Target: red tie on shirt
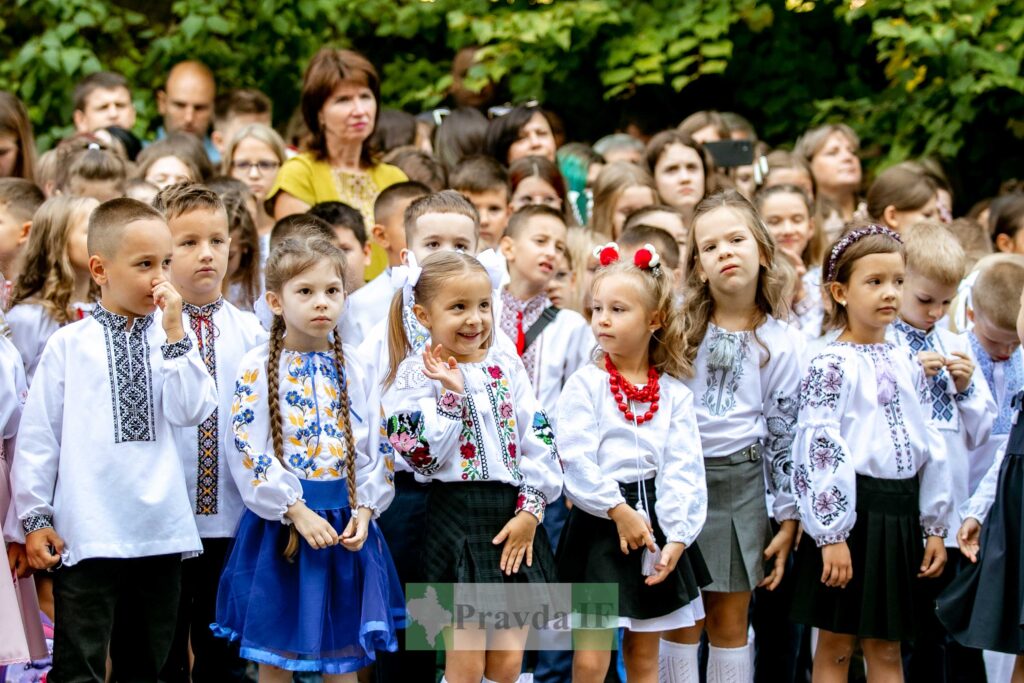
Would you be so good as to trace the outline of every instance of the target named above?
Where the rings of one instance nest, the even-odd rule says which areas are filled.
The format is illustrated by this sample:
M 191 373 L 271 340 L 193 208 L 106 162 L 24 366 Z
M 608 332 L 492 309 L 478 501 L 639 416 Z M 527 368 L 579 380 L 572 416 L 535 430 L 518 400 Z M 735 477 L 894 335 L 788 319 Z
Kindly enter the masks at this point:
M 523 312 L 517 312 L 516 329 L 516 347 L 519 357 L 524 354 L 526 347 L 525 335 L 523 327 Z

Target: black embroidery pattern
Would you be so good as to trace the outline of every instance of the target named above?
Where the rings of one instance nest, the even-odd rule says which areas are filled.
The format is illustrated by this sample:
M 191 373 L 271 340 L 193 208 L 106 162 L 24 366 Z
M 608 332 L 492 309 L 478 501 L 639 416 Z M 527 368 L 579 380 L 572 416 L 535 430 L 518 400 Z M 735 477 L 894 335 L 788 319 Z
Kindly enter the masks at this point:
M 218 514 L 219 486 L 219 408 L 205 420 L 197 428 L 198 450 L 195 514 L 208 516 Z M 215 340 L 218 333 L 213 321 L 213 316 L 222 306 L 223 298 L 201 307 L 185 303 L 183 308 L 188 317 L 191 328 L 197 339 L 199 352 L 211 376 L 217 381 Z
M 134 319 L 131 329 L 126 332 L 127 318 L 110 312 L 98 305 L 93 317 L 103 326 L 107 354 L 108 372 L 112 395 L 112 406 L 115 443 L 155 441 L 155 420 L 153 400 L 152 374 L 149 357 L 149 344 L 146 332 L 153 321 L 152 315 Z

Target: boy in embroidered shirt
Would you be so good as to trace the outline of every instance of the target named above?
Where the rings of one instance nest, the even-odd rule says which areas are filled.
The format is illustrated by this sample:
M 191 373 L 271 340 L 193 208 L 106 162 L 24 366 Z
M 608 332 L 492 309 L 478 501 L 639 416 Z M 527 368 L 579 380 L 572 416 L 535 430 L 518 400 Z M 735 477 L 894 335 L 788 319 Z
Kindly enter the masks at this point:
M 386 312 L 394 291 L 391 282 L 391 268 L 402 264 L 401 255 L 406 248 L 404 213 L 413 201 L 429 194 L 431 190 L 422 184 L 412 180 L 389 186 L 378 195 L 374 205 L 375 224 L 371 230 L 373 239 L 388 255 L 388 267 L 384 272 L 356 291 L 347 299 L 340 327 L 345 344 L 360 345 L 372 328 L 386 318 Z
M 509 220 L 509 204 L 510 198 L 508 174 L 504 167 L 493 158 L 486 156 L 471 156 L 460 161 L 453 169 L 449 179 L 449 186 L 454 190 L 466 196 L 478 211 L 480 219 L 480 233 L 481 249 L 497 249 Z
M 554 275 L 557 257 L 566 251 L 567 227 L 560 213 L 546 206 L 530 205 L 512 214 L 501 242 L 501 250 L 506 259 L 510 278 L 509 284 L 502 289 L 499 327 L 515 345 L 542 406 L 549 415 L 556 415 L 558 399 L 564 384 L 575 371 L 588 363 L 595 344 L 593 333 L 583 316 L 573 311 L 554 308 L 546 295 L 546 286 Z
M 1014 412 L 1011 406 L 1012 398 L 1024 388 L 1024 358 L 1016 332 L 1016 320 L 1020 305 L 1020 294 L 1024 286 L 1024 257 L 1007 256 L 986 265 L 979 274 L 972 292 L 971 306 L 966 313 L 974 325 L 967 334 L 973 354 L 997 407 L 991 437 L 970 453 L 969 488 L 974 490 L 992 463 L 996 452 L 1008 439 Z
M 230 240 L 227 214 L 221 199 L 210 189 L 198 184 L 179 184 L 163 189 L 153 203 L 166 217 L 173 241 L 169 279 L 182 296 L 185 330 L 218 387 L 219 407 L 199 425 L 174 430 L 188 486 L 189 500 L 203 544 L 203 555 L 183 562 L 180 603 L 175 639 L 160 679 L 169 682 L 215 682 L 243 681 L 245 665 L 237 655 L 237 646 L 214 637 L 209 625 L 214 621 L 219 577 L 244 507 L 226 461 L 235 450 L 229 416 L 239 364 L 249 350 L 266 343 L 267 335 L 254 314 L 241 311 L 221 297 L 222 285 L 226 273 Z M 195 660 L 189 666 L 189 643 Z
M 902 232 L 906 253 L 906 274 L 899 316 L 892 324 L 890 335 L 897 345 L 908 350 L 923 366 L 931 398 L 932 420 L 945 442 L 952 474 L 950 496 L 952 505 L 948 528 L 953 529 L 960 525 L 959 508 L 971 497 L 969 454 L 990 439 L 996 406 L 982 373 L 974 361 L 967 334 L 956 334 L 937 324 L 947 312 L 965 271 L 966 256 L 953 234 L 941 223 L 918 223 Z M 985 677 L 981 651 L 962 647 L 950 640 L 935 616 L 924 617 L 922 632 L 914 643 L 907 662 L 908 681 L 941 679 L 973 680 Z M 933 601 L 968 562 L 957 550 L 956 534 L 948 534 L 945 540 L 949 560 L 939 580 L 923 585 Z
M 32 182 L 18 178 L 0 178 L 0 272 L 3 276 L 0 303 L 5 309 L 9 291 L 21 271 L 21 253 L 27 241 L 34 213 L 45 200 L 43 192 Z
M 150 206 L 122 197 L 98 206 L 90 218 L 88 240 L 90 273 L 103 293 L 93 316 L 61 328 L 49 339 L 39 363 L 20 426 L 12 476 L 17 522 L 5 528 L 7 537 L 17 541 L 23 532 L 30 566 L 38 570 L 60 567 L 54 575 L 56 629 L 52 681 L 103 680 L 109 646 L 115 680 L 157 680 L 173 638 L 178 602 L 182 556 L 202 549 L 188 497 L 186 482 L 172 433 L 174 427 L 199 425 L 216 407 L 216 388 L 194 345 L 183 330 L 181 297 L 166 278 L 172 251 L 171 235 L 163 216 Z M 133 622 L 111 637 L 111 629 L 126 614 Z M 154 309 L 162 308 L 161 323 L 155 323 Z

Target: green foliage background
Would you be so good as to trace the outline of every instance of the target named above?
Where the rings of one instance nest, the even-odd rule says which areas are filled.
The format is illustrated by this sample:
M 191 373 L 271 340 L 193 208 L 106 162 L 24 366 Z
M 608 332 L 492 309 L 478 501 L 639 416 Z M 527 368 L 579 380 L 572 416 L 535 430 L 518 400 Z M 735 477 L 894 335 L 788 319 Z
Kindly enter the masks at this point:
M 463 0 L 5 0 L 0 6 L 0 88 L 16 92 L 28 105 L 42 148 L 69 132 L 72 87 L 84 75 L 103 68 L 119 70 L 134 83 L 140 134 L 155 126 L 154 93 L 171 63 L 188 57 L 210 64 L 222 86 L 256 86 L 274 97 L 276 118 L 283 123 L 297 103 L 302 71 L 310 55 L 323 44 L 350 45 L 366 53 L 382 72 L 385 104 L 415 112 L 444 102 L 451 57 L 463 45 L 482 44 L 481 62 L 471 70 L 471 85 L 489 77 L 501 82 L 503 100 L 539 99 L 563 115 L 571 139 L 595 139 L 630 117 L 655 128 L 674 124 L 696 109 L 713 108 L 743 112 L 771 144 L 790 144 L 808 125 L 831 120 L 845 120 L 862 134 L 870 167 L 928 154 L 941 160 L 970 200 L 994 191 L 1001 179 L 1019 176 L 1024 140 L 1024 0 L 770 0 Z

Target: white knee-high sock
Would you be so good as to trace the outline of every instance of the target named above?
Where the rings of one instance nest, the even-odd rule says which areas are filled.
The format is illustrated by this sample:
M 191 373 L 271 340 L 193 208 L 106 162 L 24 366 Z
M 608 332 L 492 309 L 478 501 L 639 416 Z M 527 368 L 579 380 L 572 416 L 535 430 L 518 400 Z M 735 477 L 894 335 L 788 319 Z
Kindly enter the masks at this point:
M 662 639 L 659 648 L 659 683 L 699 683 L 698 645 L 676 643 Z
M 751 683 L 753 676 L 750 654 L 750 646 L 746 645 L 739 648 L 720 648 L 710 645 L 707 673 L 707 683 Z

